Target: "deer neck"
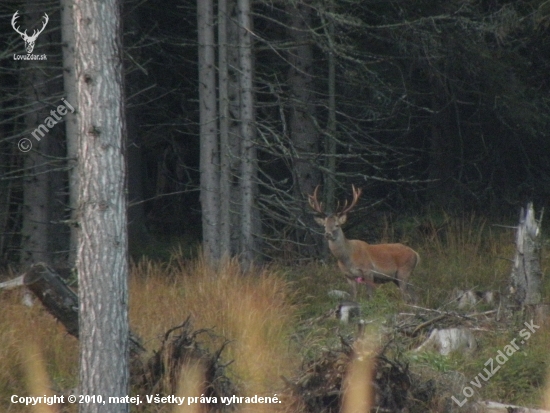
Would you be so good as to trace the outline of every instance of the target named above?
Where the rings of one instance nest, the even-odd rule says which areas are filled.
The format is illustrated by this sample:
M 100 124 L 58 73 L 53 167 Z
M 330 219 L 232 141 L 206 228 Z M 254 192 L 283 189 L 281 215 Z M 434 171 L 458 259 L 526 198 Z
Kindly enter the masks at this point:
M 344 232 L 340 229 L 337 233 L 336 237 L 328 240 L 329 248 L 334 256 L 347 267 L 350 262 L 351 250 L 351 246 L 349 240 L 345 238 Z

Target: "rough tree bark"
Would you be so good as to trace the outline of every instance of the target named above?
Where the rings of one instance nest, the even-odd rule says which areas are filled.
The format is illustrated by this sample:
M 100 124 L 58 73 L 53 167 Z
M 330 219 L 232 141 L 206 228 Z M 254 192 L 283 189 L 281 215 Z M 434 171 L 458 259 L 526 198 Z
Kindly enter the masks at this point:
M 79 282 L 80 390 L 80 394 L 125 397 L 129 392 L 128 295 L 127 281 L 128 271 L 127 209 L 125 185 L 125 128 L 122 61 L 121 4 L 116 0 L 74 0 L 75 40 L 75 69 L 78 115 L 78 150 L 77 154 L 79 191 L 78 206 L 79 230 L 77 256 L 77 267 Z M 105 412 L 105 407 L 99 404 L 79 404 L 81 413 Z M 128 412 L 128 404 L 109 405 L 109 413 Z
M 197 0 L 198 37 L 199 81 L 200 127 L 200 183 L 201 189 L 200 193 L 202 217 L 203 252 L 210 261 L 216 262 L 220 259 L 219 224 L 220 201 L 219 196 L 219 153 L 217 131 L 217 117 L 215 55 L 213 0 Z
M 251 33 L 252 27 L 250 0 L 238 0 L 238 19 L 240 27 L 239 36 L 239 59 L 241 74 L 240 78 L 241 88 L 241 134 L 242 138 L 241 153 L 241 262 L 246 270 L 257 257 L 258 249 L 259 221 L 255 204 L 255 196 L 257 192 L 256 176 L 257 166 L 256 141 L 253 84 L 253 70 Z
M 240 209 L 241 195 L 239 183 L 239 178 L 241 169 L 240 98 L 239 52 L 238 48 L 239 36 L 239 27 L 236 22 L 237 7 L 236 0 L 218 0 L 218 53 L 219 105 L 220 159 L 220 247 L 222 255 L 233 256 L 240 252 Z
M 313 44 L 311 37 L 312 16 L 313 10 L 306 2 L 288 2 L 286 7 L 290 20 L 288 31 L 292 46 L 288 52 L 288 59 L 290 66 L 288 74 L 288 82 L 290 89 L 290 123 L 290 139 L 293 150 L 292 155 L 294 198 L 301 201 L 302 214 L 299 221 L 305 222 L 307 229 L 297 229 L 296 234 L 296 243 L 304 245 L 305 254 L 312 257 L 318 251 L 326 250 L 321 237 L 313 237 L 310 229 L 316 227 L 306 201 L 308 194 L 312 194 L 315 188 L 321 182 L 321 174 L 315 162 L 319 152 L 319 135 L 314 121 L 315 117 L 315 98 Z M 333 187 L 329 185 L 329 190 L 334 191 Z
M 220 155 L 220 249 L 221 255 L 231 256 L 231 180 L 231 154 L 229 142 L 229 128 L 228 67 L 228 44 L 227 27 L 229 18 L 227 12 L 227 0 L 218 0 L 218 55 L 219 109 Z
M 76 214 L 78 198 L 78 173 L 76 165 L 78 142 L 78 126 L 76 117 L 76 113 L 68 112 L 65 117 L 65 125 L 67 152 L 69 195 L 69 202 L 70 216 L 69 225 L 70 227 L 69 266 L 74 266 L 76 259 L 77 238 L 78 234 L 76 222 L 77 218 Z M 73 17 L 74 9 L 74 0 L 61 0 L 61 28 L 62 44 L 63 76 L 64 88 L 66 99 L 72 105 L 76 105 L 77 100 L 75 70 L 75 44 L 74 21 Z
M 312 10 L 308 4 L 289 2 L 287 6 L 288 13 L 291 17 L 291 25 L 288 31 L 293 44 L 289 52 L 288 59 L 291 66 L 289 71 L 288 78 L 291 91 L 291 97 L 290 108 L 291 112 L 290 123 L 291 140 L 295 153 L 293 164 L 295 176 L 296 194 L 298 199 L 303 198 L 305 203 L 305 195 L 313 193 L 314 187 L 320 183 L 320 175 L 313 158 L 319 151 L 319 137 L 313 120 L 315 116 L 314 95 L 315 91 L 313 81 L 313 52 L 310 38 L 311 16 Z
M 50 197 L 51 193 L 49 183 L 49 147 L 51 143 L 51 138 L 41 132 L 31 136 L 31 134 L 49 115 L 46 103 L 48 99 L 47 80 L 50 73 L 48 69 L 48 61 L 28 61 L 24 76 L 25 102 L 26 111 L 25 120 L 27 136 L 31 141 L 33 149 L 25 155 L 24 166 L 26 170 L 23 187 L 23 219 L 21 231 L 21 249 L 20 262 L 25 266 L 34 262 L 50 260 L 48 237 L 50 217 Z M 42 18 L 43 12 L 37 9 L 35 1 L 30 0 L 26 1 L 26 10 L 25 27 L 31 27 Z M 37 54 L 38 44 L 33 52 Z

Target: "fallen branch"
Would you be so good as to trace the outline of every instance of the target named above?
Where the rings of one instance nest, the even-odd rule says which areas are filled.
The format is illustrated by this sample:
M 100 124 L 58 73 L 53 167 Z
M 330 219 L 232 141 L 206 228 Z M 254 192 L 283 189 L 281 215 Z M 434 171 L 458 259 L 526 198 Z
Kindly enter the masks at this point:
M 3 289 L 10 290 L 24 285 L 24 280 L 23 282 L 24 274 L 20 276 L 15 278 L 11 280 L 10 280 L 0 283 L 0 290 Z
M 512 405 L 489 401 L 482 401 L 477 403 L 481 408 L 481 412 L 486 413 L 506 413 L 510 412 L 519 413 L 550 413 L 548 410 L 534 409 L 526 407 Z
M 55 271 L 42 262 L 34 265 L 22 276 L 25 285 L 41 302 L 48 312 L 61 322 L 69 334 L 78 339 L 79 333 L 79 304 L 78 297 L 74 291 L 68 287 L 61 276 Z M 131 368 L 131 376 L 134 381 L 143 374 L 143 364 L 140 357 L 145 353 L 145 348 L 140 344 L 140 340 L 138 336 L 130 332 L 129 341 Z

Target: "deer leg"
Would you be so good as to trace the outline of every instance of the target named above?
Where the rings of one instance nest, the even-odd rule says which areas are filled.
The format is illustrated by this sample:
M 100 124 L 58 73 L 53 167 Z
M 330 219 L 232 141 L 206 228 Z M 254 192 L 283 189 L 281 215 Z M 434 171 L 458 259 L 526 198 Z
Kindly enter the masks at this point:
M 365 275 L 362 271 L 361 275 L 355 277 L 355 282 L 359 284 L 364 284 L 366 287 L 368 297 L 369 301 L 372 298 L 375 287 L 376 289 L 376 285 L 374 282 L 374 277 L 371 271 Z
M 363 278 L 364 283 L 366 286 L 368 298 L 369 300 L 373 298 L 375 286 L 373 273 L 369 272 L 367 276 Z
M 397 279 L 396 283 L 399 287 L 401 291 L 403 299 L 406 302 L 410 302 L 412 298 L 411 292 L 409 286 L 407 282 L 409 274 L 401 273 L 399 271 L 395 274 Z
M 354 301 L 356 299 L 357 293 L 357 288 L 356 284 L 357 284 L 353 278 L 346 277 L 346 279 L 350 285 L 351 289 L 351 297 Z

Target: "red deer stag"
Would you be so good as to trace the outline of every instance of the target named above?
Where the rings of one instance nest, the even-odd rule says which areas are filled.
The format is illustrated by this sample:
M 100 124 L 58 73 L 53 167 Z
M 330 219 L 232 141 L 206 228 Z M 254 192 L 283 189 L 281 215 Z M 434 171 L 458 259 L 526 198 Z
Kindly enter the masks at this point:
M 361 189 L 357 189 L 352 184 L 353 199 L 349 207 L 347 199 L 341 211 L 328 215 L 323 212 L 322 204 L 317 200 L 318 185 L 313 194 L 309 196 L 309 203 L 312 209 L 323 216 L 314 220 L 325 228 L 325 236 L 332 254 L 337 258 L 339 267 L 352 287 L 352 296 L 355 300 L 357 291 L 356 283 L 366 284 L 369 297 L 372 296 L 373 288 L 378 284 L 389 282 L 394 282 L 401 290 L 404 299 L 409 298 L 407 294 L 407 286 L 409 277 L 419 262 L 419 254 L 412 249 L 399 243 L 371 245 L 361 240 L 347 240 L 341 227 L 347 221 L 347 214 L 357 203 L 362 191 Z

